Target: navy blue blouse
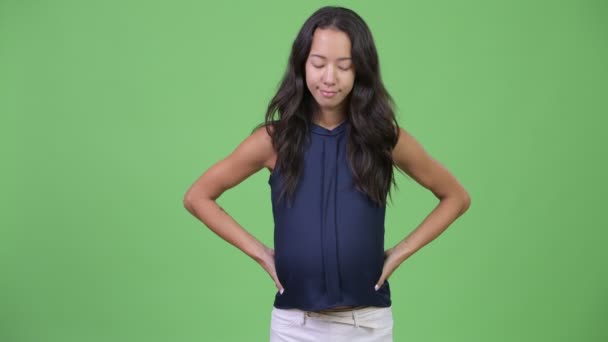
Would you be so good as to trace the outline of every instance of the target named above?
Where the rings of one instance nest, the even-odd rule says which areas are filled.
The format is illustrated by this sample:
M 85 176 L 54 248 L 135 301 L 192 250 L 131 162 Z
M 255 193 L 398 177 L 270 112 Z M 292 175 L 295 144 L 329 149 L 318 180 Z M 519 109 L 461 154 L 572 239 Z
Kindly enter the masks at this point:
M 388 279 L 377 291 L 373 288 L 381 275 L 384 261 L 384 228 L 385 208 L 377 205 L 365 194 L 355 189 L 352 174 L 346 155 L 346 149 L 349 121 L 345 120 L 332 130 L 310 123 L 310 143 L 305 150 L 303 169 L 290 207 L 285 197 L 277 202 L 283 180 L 280 171 L 275 168 L 269 177 L 274 223 L 275 266 L 278 278 L 285 290 L 282 295 L 277 291 L 273 306 L 284 309 L 294 308 L 310 311 L 317 311 L 345 305 L 354 306 L 364 305 L 382 307 L 391 306 L 390 289 Z

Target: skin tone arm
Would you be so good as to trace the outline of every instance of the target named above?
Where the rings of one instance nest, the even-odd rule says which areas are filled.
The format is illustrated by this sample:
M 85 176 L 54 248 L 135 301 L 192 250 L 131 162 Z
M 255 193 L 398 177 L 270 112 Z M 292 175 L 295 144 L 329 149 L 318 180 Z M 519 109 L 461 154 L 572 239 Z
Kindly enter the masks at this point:
M 183 202 L 186 209 L 201 221 L 216 234 L 240 250 L 260 264 L 272 278 L 278 290 L 282 291 L 283 287 L 278 280 L 274 263 L 274 250 L 266 246 L 247 231 L 238 223 L 221 207 L 216 203 L 216 199 L 225 191 L 235 186 L 264 167 L 269 167 L 275 156 L 270 137 L 267 133 L 265 127 L 261 127 L 239 144 L 235 150 L 224 159 L 213 165 L 201 175 L 189 189 L 184 196 Z
M 401 263 L 417 251 L 440 235 L 453 222 L 469 208 L 471 201 L 468 193 L 455 177 L 442 165 L 428 154 L 412 135 L 400 127 L 399 141 L 393 150 L 393 159 L 397 166 L 421 185 L 430 191 L 440 200 L 438 204 L 417 228 L 395 246 L 385 251 L 385 259 L 382 274 L 377 283 L 376 289 L 381 286 Z

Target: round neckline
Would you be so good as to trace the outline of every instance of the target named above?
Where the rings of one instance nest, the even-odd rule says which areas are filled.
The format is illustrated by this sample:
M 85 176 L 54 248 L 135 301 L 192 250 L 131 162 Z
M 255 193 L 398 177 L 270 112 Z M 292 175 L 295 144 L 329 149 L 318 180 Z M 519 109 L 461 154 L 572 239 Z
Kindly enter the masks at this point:
M 312 122 L 310 122 L 312 132 L 323 135 L 337 135 L 345 130 L 348 120 L 348 118 L 340 123 L 335 127 L 333 129 L 329 129 Z

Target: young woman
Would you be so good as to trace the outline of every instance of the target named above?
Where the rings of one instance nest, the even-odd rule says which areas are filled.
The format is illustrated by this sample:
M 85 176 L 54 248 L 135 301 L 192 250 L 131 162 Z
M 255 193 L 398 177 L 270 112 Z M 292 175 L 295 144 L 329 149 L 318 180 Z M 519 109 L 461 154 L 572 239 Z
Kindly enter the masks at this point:
M 378 56 L 370 30 L 361 17 L 351 10 L 340 7 L 322 7 L 307 19 L 294 41 L 286 72 L 277 93 L 270 102 L 264 121 L 231 154 L 208 169 L 187 191 L 184 202 L 187 209 L 218 235 L 257 261 L 271 277 L 277 287 L 271 315 L 270 341 L 393 341 L 393 317 L 388 278 L 402 262 L 440 234 L 470 206 L 470 199 L 467 192 L 452 174 L 428 154 L 414 137 L 396 123 L 392 99 L 381 82 Z M 274 248 L 267 247 L 245 230 L 215 202 L 219 195 L 263 168 L 268 168 L 274 223 Z M 414 231 L 394 247 L 384 250 L 384 219 L 387 196 L 395 183 L 393 170 L 395 166 L 434 194 L 441 202 Z

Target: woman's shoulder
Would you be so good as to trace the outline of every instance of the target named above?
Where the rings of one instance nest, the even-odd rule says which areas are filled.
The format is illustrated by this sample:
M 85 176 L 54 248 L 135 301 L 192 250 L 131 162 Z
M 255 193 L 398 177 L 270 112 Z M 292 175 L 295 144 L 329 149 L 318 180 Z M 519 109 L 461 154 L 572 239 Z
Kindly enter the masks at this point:
M 272 147 L 272 135 L 274 132 L 274 127 L 273 123 L 263 123 L 256 126 L 256 128 L 252 131 L 251 136 L 258 144 L 265 145 L 268 149 L 268 146 Z
M 272 140 L 272 135 L 274 131 L 274 127 L 272 123 L 264 123 L 257 126 L 251 134 L 249 138 L 251 144 L 255 146 L 256 152 L 262 158 L 265 160 L 265 167 L 272 171 L 274 167 L 276 160 L 276 152 L 273 145 Z

